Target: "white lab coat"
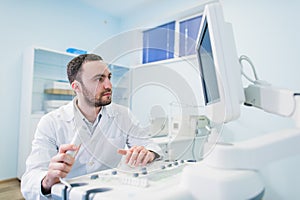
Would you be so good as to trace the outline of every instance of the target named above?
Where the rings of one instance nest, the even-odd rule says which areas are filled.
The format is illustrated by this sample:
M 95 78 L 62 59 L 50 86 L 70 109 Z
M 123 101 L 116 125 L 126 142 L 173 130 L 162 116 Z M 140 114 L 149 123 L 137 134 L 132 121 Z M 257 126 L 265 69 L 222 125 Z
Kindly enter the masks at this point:
M 119 164 L 121 157 L 117 152 L 117 148 L 125 148 L 126 144 L 129 148 L 134 145 L 145 146 L 148 150 L 152 150 L 162 156 L 162 152 L 159 146 L 151 141 L 143 130 L 139 126 L 138 122 L 134 118 L 129 109 L 113 103 L 103 107 L 101 111 L 102 116 L 97 128 L 93 134 L 86 134 L 85 140 L 81 146 L 72 169 L 67 178 L 73 177 L 90 173 L 97 171 L 115 167 Z M 26 171 L 22 178 L 21 185 L 21 191 L 26 199 L 38 199 L 51 198 L 51 195 L 46 197 L 41 194 L 41 181 L 47 172 L 49 163 L 52 157 L 57 154 L 59 146 L 63 144 L 67 144 L 71 143 L 75 130 L 74 106 L 73 101 L 68 104 L 58 109 L 43 116 L 38 124 L 34 139 L 32 143 L 32 150 L 26 162 Z

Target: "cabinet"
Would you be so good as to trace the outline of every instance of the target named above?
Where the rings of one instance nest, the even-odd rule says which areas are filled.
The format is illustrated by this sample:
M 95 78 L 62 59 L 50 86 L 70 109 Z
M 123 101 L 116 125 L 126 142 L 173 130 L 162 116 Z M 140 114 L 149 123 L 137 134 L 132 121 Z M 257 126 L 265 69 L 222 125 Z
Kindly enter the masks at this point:
M 72 94 L 62 93 L 63 94 L 58 94 L 54 91 L 45 90 L 56 82 L 62 85 L 67 85 L 66 65 L 75 55 L 38 47 L 30 47 L 25 50 L 23 57 L 23 66 L 22 79 L 21 96 L 20 113 L 19 136 L 19 142 L 18 165 L 17 177 L 20 179 L 25 171 L 25 162 L 31 150 L 31 144 L 36 127 L 40 119 L 46 112 L 50 111 L 46 103 L 50 104 L 57 103 L 58 106 L 62 103 L 66 103 L 72 99 Z M 67 88 L 66 91 L 70 91 L 71 88 Z
M 31 150 L 31 145 L 37 125 L 41 117 L 46 113 L 58 107 L 71 101 L 74 96 L 68 82 L 66 68 L 68 62 L 76 56 L 75 54 L 66 53 L 39 47 L 30 47 L 24 52 L 23 64 L 20 111 L 19 140 L 18 165 L 17 176 L 20 180 L 26 168 L 26 160 Z M 128 99 L 130 87 L 129 76 L 129 68 L 113 65 L 108 65 L 113 74 L 112 83 L 114 85 L 113 100 L 115 102 L 126 106 L 130 105 Z

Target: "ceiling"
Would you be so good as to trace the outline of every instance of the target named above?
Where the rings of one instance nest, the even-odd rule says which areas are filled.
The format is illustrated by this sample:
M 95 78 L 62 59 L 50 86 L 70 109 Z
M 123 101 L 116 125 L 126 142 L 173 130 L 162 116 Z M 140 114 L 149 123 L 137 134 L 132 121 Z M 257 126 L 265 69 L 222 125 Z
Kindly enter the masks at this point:
M 81 0 L 82 2 L 94 7 L 115 17 L 121 17 L 125 15 L 135 11 L 140 8 L 144 7 L 148 5 L 159 4 L 160 0 Z

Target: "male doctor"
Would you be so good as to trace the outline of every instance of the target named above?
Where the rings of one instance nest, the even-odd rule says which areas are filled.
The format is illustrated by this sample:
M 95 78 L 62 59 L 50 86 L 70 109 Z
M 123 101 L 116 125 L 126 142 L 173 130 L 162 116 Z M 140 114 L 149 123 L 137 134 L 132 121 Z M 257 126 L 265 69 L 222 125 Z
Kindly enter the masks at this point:
M 51 187 L 60 181 L 60 178 L 69 178 L 90 173 L 97 171 L 115 167 L 120 163 L 123 154 L 124 156 L 124 162 L 132 166 L 144 165 L 162 157 L 162 152 L 158 145 L 150 141 L 145 132 L 141 129 L 129 110 L 122 106 L 111 103 L 112 95 L 112 84 L 110 80 L 112 75 L 107 66 L 99 55 L 91 54 L 84 54 L 77 57 L 70 61 L 67 67 L 67 72 L 69 81 L 76 95 L 72 102 L 62 107 L 43 116 L 38 124 L 34 139 L 32 143 L 32 150 L 26 162 L 26 171 L 22 178 L 21 185 L 21 189 L 23 196 L 27 199 L 44 199 L 51 198 Z M 71 143 L 76 133 L 77 135 L 77 145 Z M 72 157 L 68 152 L 75 152 Z M 127 144 L 128 149 L 124 149 Z

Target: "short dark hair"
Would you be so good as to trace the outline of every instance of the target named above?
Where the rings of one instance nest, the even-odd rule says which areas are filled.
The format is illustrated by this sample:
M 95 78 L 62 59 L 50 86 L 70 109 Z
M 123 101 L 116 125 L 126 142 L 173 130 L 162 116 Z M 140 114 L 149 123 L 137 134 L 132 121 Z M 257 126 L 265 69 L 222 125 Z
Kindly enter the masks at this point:
M 83 63 L 90 61 L 98 61 L 98 60 L 102 61 L 103 59 L 99 55 L 93 54 L 83 54 L 74 58 L 68 63 L 67 68 L 67 73 L 68 79 L 70 83 L 70 84 L 75 80 L 80 79 L 80 77 L 78 76 L 80 73 L 81 68 Z

